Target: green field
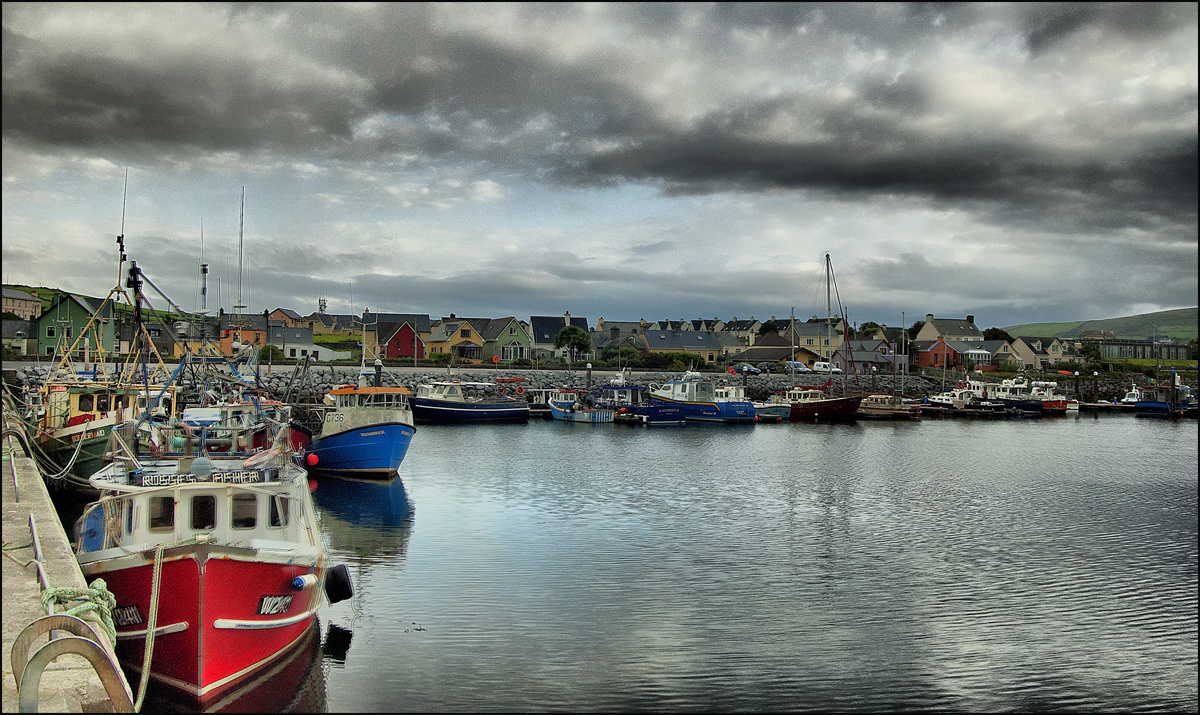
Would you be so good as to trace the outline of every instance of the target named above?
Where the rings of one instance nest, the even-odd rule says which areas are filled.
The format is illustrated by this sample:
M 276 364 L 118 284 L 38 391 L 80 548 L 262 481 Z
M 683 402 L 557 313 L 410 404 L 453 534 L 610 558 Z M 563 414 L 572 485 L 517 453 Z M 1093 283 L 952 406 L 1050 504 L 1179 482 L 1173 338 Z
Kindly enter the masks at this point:
M 1054 323 L 1037 323 L 1011 326 L 1002 328 L 1014 337 L 1022 336 L 1076 338 L 1084 331 L 1110 330 L 1117 338 L 1145 340 L 1166 337 L 1182 342 L 1196 340 L 1198 336 L 1198 308 L 1181 309 L 1109 319 Z

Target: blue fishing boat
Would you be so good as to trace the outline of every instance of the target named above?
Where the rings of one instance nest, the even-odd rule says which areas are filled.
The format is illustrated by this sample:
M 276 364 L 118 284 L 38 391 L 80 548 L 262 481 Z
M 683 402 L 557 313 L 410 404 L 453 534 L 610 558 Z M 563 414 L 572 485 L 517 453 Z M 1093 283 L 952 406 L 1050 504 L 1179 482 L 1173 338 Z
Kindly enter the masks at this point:
M 756 413 L 753 404 L 747 400 L 723 399 L 717 396 L 714 383 L 709 380 L 701 377 L 699 373 L 688 371 L 682 379 L 650 386 L 650 395 L 652 403 L 677 406 L 682 409 L 686 420 L 691 421 L 726 423 L 752 423 L 756 421 Z
M 439 381 L 418 385 L 416 394 L 408 397 L 416 423 L 462 423 L 523 422 L 529 420 L 530 410 L 529 404 L 522 396 L 514 397 L 486 392 L 490 388 L 495 388 L 495 383 L 448 381 Z
M 594 401 L 595 406 L 609 408 L 614 411 L 614 421 L 654 426 L 659 425 L 680 425 L 685 423 L 684 409 L 679 405 L 652 401 L 649 396 L 647 386 L 622 383 L 601 385 Z
M 1191 388 L 1180 381 L 1178 375 L 1172 370 L 1170 383 L 1152 385 L 1141 390 L 1141 398 L 1135 405 L 1134 410 L 1137 417 L 1176 418 L 1196 415 L 1197 403 L 1195 397 L 1191 395 Z
M 587 394 L 579 390 L 560 390 L 551 397 L 547 403 L 553 419 L 561 421 L 591 423 L 610 423 L 614 421 L 615 411 L 609 408 L 588 406 L 581 398 Z
M 409 404 L 409 394 L 405 388 L 346 385 L 331 391 L 324 400 L 333 408 L 324 414 L 320 433 L 314 437 L 308 449 L 307 462 L 314 471 L 369 478 L 390 478 L 396 474 L 415 433 L 413 412 Z

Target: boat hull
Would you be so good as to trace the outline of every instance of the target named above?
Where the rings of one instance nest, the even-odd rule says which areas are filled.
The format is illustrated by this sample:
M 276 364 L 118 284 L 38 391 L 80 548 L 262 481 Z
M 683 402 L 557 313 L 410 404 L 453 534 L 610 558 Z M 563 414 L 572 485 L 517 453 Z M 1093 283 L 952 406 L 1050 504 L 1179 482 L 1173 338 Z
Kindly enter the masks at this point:
M 844 397 L 840 398 L 831 398 L 800 403 L 792 403 L 789 419 L 792 422 L 805 422 L 852 421 L 856 419 L 859 407 L 861 403 L 861 397 Z
M 261 550 L 200 544 L 166 549 L 161 568 L 154 646 L 150 669 L 152 679 L 201 703 L 211 702 L 251 678 L 277 659 L 296 648 L 314 622 L 324 580 L 323 563 L 298 563 L 290 550 L 266 557 Z M 117 656 L 125 666 L 140 673 L 144 662 L 146 633 L 153 596 L 154 550 L 92 561 L 81 560 L 81 567 L 89 579 L 102 577 L 116 598 Z M 299 592 L 292 587 L 292 579 L 305 573 L 317 576 L 313 583 Z
M 752 403 L 747 401 L 730 401 L 708 402 L 676 400 L 656 395 L 651 395 L 652 404 L 660 404 L 677 407 L 683 412 L 686 421 L 725 423 L 754 423 L 756 419 L 755 409 Z
M 405 456 L 415 432 L 414 426 L 397 423 L 385 423 L 367 426 L 313 439 L 308 448 L 309 455 L 317 455 L 317 462 L 311 467 L 315 471 L 351 476 L 386 478 L 395 474 Z
M 448 401 L 418 397 L 410 397 L 409 401 L 415 422 L 428 424 L 453 423 L 525 422 L 529 420 L 530 408 L 526 402 L 468 403 Z
M 615 412 L 610 409 L 599 409 L 580 407 L 574 404 L 563 406 L 551 402 L 548 407 L 554 420 L 583 423 L 610 423 L 614 421 Z

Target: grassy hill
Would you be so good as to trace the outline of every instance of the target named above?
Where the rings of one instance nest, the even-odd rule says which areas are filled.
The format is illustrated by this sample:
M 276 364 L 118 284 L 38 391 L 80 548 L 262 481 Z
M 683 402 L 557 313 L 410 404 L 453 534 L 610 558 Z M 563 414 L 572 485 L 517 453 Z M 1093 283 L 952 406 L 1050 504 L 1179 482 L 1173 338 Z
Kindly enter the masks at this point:
M 1082 331 L 1097 330 L 1112 331 L 1117 338 L 1152 339 L 1156 333 L 1158 337 L 1169 337 L 1181 342 L 1187 342 L 1198 338 L 1198 307 L 1187 308 L 1123 317 L 1084 321 L 1057 323 L 1037 323 L 1011 326 L 1002 328 L 1014 337 L 1022 335 L 1045 337 L 1076 338 Z

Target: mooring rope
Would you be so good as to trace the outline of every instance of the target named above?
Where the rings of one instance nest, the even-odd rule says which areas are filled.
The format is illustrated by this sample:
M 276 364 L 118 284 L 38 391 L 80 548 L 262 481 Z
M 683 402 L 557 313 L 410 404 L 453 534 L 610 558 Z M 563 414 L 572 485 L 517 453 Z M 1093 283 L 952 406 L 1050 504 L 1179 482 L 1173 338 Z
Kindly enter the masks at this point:
M 116 606 L 116 597 L 107 589 L 105 580 L 97 577 L 88 588 L 58 587 L 49 587 L 41 594 L 41 603 L 45 607 L 53 603 L 67 608 L 65 615 L 78 616 L 89 611 L 96 612 L 112 647 L 116 645 L 116 631 L 112 613 Z M 72 607 L 68 605 L 75 602 L 79 604 Z
M 165 544 L 159 544 L 156 549 L 153 571 L 151 599 L 150 608 L 148 616 L 145 652 L 137 700 L 134 706 L 134 712 L 140 712 L 147 689 L 153 652 L 159 601 L 159 593 L 161 577 L 162 557 Z

